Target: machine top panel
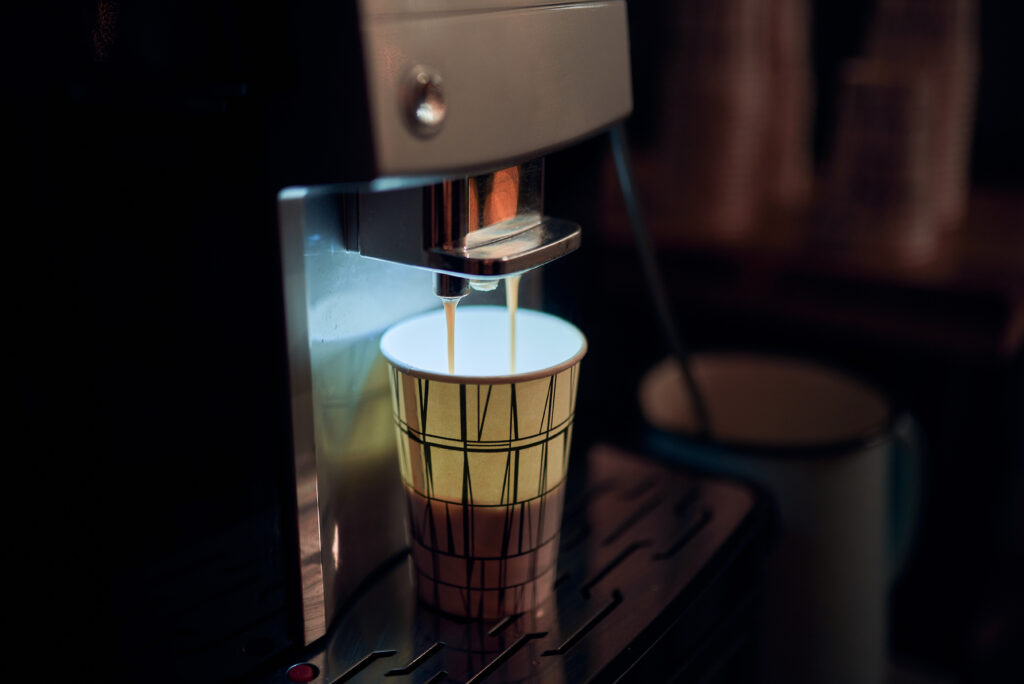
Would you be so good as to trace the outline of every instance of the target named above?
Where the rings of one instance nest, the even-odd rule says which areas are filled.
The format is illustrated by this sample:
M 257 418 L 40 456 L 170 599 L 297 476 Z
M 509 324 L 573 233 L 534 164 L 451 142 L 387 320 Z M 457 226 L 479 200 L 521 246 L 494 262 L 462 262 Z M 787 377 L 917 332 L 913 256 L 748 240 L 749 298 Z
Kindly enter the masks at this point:
M 591 2 L 575 2 L 563 0 L 360 0 L 360 11 L 363 16 L 399 14 L 403 15 L 457 12 L 475 12 L 557 5 L 566 5 L 595 4 Z
M 583 139 L 625 118 L 632 110 L 628 31 L 625 2 L 539 4 L 535 2 L 493 2 L 477 3 L 457 2 L 416 3 L 416 13 L 411 13 L 412 2 L 363 2 L 371 11 L 360 18 L 376 176 L 467 175 L 531 159 Z M 400 8 L 402 12 L 386 13 L 384 8 Z M 423 10 L 437 7 L 435 14 Z

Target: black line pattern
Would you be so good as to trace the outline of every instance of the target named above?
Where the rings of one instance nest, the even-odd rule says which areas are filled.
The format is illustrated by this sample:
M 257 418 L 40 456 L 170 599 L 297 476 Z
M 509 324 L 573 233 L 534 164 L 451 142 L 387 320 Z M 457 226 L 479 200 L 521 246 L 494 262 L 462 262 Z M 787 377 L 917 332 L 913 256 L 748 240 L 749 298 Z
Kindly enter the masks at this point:
M 479 385 L 422 379 L 391 368 L 392 400 L 402 476 L 406 486 L 411 545 L 422 598 L 445 612 L 481 618 L 500 617 L 530 608 L 549 594 L 555 570 L 579 364 L 550 377 L 503 385 Z
M 503 496 L 487 503 L 506 503 L 544 494 L 564 479 L 561 469 L 567 466 L 567 452 L 574 413 L 574 398 L 570 393 L 577 381 L 578 367 L 573 367 L 551 377 L 508 385 L 467 385 L 410 377 L 392 368 L 392 399 L 403 467 L 403 479 L 418 493 L 455 502 L 463 502 L 458 486 L 449 484 L 445 492 L 438 489 L 439 477 L 462 469 L 466 465 L 464 456 L 493 455 L 490 459 L 475 458 L 469 464 L 471 485 L 474 470 L 484 465 L 492 472 L 501 463 L 509 465 L 504 482 L 492 481 L 492 487 L 505 486 Z M 524 485 L 533 491 L 519 491 Z
M 534 446 L 548 440 L 550 436 L 560 436 L 571 424 L 575 413 L 570 413 L 567 418 L 547 428 L 541 433 L 520 437 L 486 440 L 481 439 L 470 441 L 479 448 L 473 450 L 482 450 L 490 445 L 500 451 L 503 446 L 506 451 L 510 441 L 523 440 L 537 440 L 526 445 Z M 456 449 L 461 448 L 463 439 L 441 435 L 426 433 L 411 426 L 400 418 L 396 416 L 395 423 L 397 428 L 408 437 L 422 443 L 429 443 L 435 446 L 445 446 Z M 478 424 L 482 428 L 482 423 Z
M 476 547 L 479 552 L 472 555 L 478 561 L 509 560 L 537 553 L 543 547 L 555 544 L 559 541 L 559 533 L 556 532 L 553 536 L 535 545 L 522 550 L 517 548 L 506 553 L 486 556 L 486 552 L 479 549 L 479 545 L 473 544 L 472 548 Z M 451 558 L 464 558 L 466 553 L 460 553 L 462 545 L 458 543 L 459 549 L 453 552 L 443 546 L 432 546 L 430 537 L 422 534 L 423 530 L 417 528 L 414 532 L 414 541 L 422 548 L 432 553 Z M 463 538 L 456 534 L 453 539 L 458 540 Z

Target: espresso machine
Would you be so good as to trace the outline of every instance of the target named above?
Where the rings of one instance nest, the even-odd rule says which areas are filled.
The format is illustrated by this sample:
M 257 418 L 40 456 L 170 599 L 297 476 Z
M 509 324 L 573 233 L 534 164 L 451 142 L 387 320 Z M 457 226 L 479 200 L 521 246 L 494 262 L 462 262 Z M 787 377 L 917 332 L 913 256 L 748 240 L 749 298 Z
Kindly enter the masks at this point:
M 586 455 L 588 471 L 566 513 L 557 604 L 492 624 L 472 624 L 419 607 L 410 588 L 403 502 L 397 478 L 387 377 L 378 348 L 381 332 L 401 318 L 470 294 L 470 302 L 502 301 L 501 279 L 526 274 L 523 303 L 539 307 L 544 265 L 578 248 L 581 227 L 543 214 L 543 154 L 599 133 L 624 119 L 632 109 L 626 3 L 435 3 L 427 7 L 367 1 L 356 4 L 364 77 L 367 131 L 371 161 L 358 181 L 286 187 L 278 194 L 291 388 L 304 641 L 312 646 L 307 659 L 273 675 L 299 681 L 375 681 L 382 676 L 408 676 L 414 681 L 577 681 L 686 668 L 663 653 L 643 657 L 627 655 L 645 631 L 651 647 L 673 629 L 657 625 L 661 607 L 674 601 L 699 573 L 693 560 L 743 536 L 758 512 L 757 499 L 725 482 L 700 485 L 690 476 L 666 473 L 604 445 Z M 681 564 L 681 548 L 700 535 L 706 547 Z M 622 564 L 630 573 L 612 583 L 603 580 Z M 682 631 L 698 630 L 699 619 Z M 585 636 L 593 643 L 575 649 Z
M 356 7 L 366 89 L 351 95 L 365 110 L 366 130 L 349 132 L 370 141 L 372 164 L 358 173 L 364 180 L 339 184 L 285 187 L 278 195 L 287 325 L 303 590 L 304 637 L 308 643 L 322 636 L 356 583 L 403 545 L 402 501 L 393 499 L 394 450 L 384 362 L 376 350 L 382 331 L 402 318 L 439 305 L 442 298 L 463 298 L 473 289 L 492 294 L 502 278 L 531 271 L 575 249 L 580 243 L 580 226 L 543 215 L 543 153 L 598 132 L 629 115 L 631 100 L 625 3 L 564 4 L 498 3 L 468 11 L 457 3 L 440 3 L 433 12 L 399 3 L 362 2 Z M 524 301 L 537 300 L 527 287 Z M 362 530 L 375 529 L 372 540 Z
M 124 676 L 160 681 L 356 682 L 371 681 L 648 681 L 699 675 L 730 679 L 748 660 L 759 562 L 768 516 L 764 500 L 744 486 L 667 469 L 619 447 L 600 444 L 572 455 L 554 600 L 542 607 L 489 625 L 437 614 L 415 601 L 381 335 L 391 324 L 452 299 L 501 303 L 503 278 L 522 275 L 521 306 L 541 307 L 545 264 L 575 251 L 586 228 L 544 214 L 544 155 L 600 134 L 632 111 L 627 3 L 532 0 L 357 0 L 334 3 L 303 1 L 256 9 L 194 4 L 151 10 L 102 4 L 85 24 L 90 78 L 71 77 L 72 129 L 90 141 L 76 162 L 83 201 L 118 187 L 126 200 L 113 204 L 106 223 L 115 238 L 88 244 L 90 274 L 101 273 L 89 314 L 126 336 L 141 335 L 135 315 L 160 334 L 145 355 L 97 342 L 94 351 L 107 388 L 93 404 L 126 447 L 110 470 L 131 469 L 145 486 L 116 491 L 117 541 L 112 541 L 113 635 L 133 664 Z M 129 269 L 140 306 L 125 291 L 119 269 Z M 141 442 L 154 453 L 139 465 L 135 446 Z M 112 147 L 102 133 L 125 138 Z M 97 157 L 107 165 L 90 177 Z

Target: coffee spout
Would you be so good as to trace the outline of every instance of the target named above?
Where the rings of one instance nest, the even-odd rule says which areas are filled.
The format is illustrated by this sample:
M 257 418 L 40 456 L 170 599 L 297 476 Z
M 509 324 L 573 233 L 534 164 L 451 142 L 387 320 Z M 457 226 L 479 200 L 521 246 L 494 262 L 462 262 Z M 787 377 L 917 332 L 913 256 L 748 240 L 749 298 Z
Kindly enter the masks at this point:
M 340 236 L 342 248 L 370 257 L 429 269 L 440 275 L 435 278 L 435 292 L 442 297 L 460 297 L 465 295 L 468 280 L 483 281 L 475 289 L 487 289 L 483 282 L 497 280 L 541 266 L 576 249 L 580 243 L 580 227 L 574 223 L 543 215 L 543 159 L 535 160 L 482 175 L 438 181 L 424 185 L 344 190 L 344 201 L 338 212 L 341 224 Z
M 435 273 L 433 283 L 435 294 L 443 300 L 456 299 L 460 299 L 469 293 L 470 283 L 468 279 L 444 273 Z

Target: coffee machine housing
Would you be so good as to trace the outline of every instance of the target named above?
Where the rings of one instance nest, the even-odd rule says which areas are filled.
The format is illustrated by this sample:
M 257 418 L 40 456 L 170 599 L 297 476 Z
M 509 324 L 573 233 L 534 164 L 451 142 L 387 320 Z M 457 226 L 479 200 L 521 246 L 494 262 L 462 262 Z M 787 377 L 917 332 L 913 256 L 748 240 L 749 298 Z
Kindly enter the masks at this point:
M 595 133 L 626 117 L 632 108 L 626 2 L 555 2 L 539 0 L 362 0 L 347 9 L 298 6 L 296 45 L 299 93 L 278 104 L 275 144 L 284 188 L 278 195 L 298 514 L 304 640 L 308 644 L 321 636 L 358 585 L 404 546 L 403 510 L 384 367 L 377 346 L 381 332 L 400 318 L 439 305 L 436 294 L 462 296 L 469 280 L 486 281 L 529 271 L 576 248 L 580 238 L 577 225 L 543 216 L 543 155 Z M 524 302 L 536 301 L 537 277 L 524 278 Z

